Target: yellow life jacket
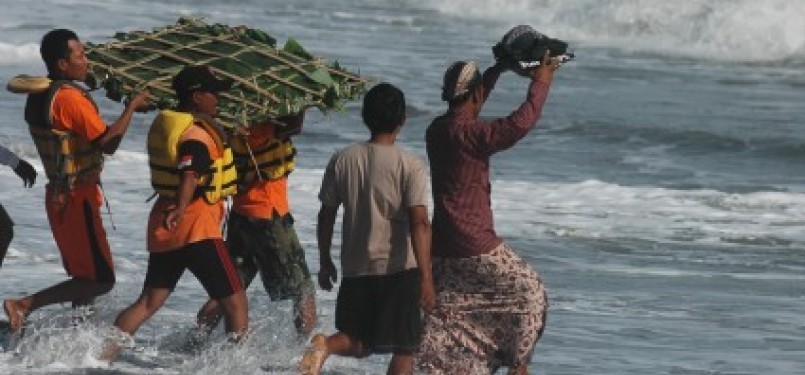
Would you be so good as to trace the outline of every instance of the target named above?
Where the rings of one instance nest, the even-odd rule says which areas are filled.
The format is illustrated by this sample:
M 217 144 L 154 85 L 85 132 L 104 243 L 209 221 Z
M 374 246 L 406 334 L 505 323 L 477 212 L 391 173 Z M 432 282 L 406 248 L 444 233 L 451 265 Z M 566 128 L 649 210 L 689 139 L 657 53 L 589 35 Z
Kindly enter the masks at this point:
M 295 169 L 295 158 L 297 151 L 290 138 L 272 140 L 262 147 L 250 149 L 244 137 L 240 136 L 235 136 L 231 142 L 236 164 L 238 170 L 239 182 L 241 186 L 248 186 L 257 179 L 264 180 L 275 180 L 289 175 Z
M 162 110 L 155 119 L 149 130 L 147 138 L 147 145 L 152 188 L 162 197 L 177 197 L 180 180 L 180 172 L 178 168 L 178 149 L 182 134 L 192 126 L 198 126 L 208 133 L 213 140 L 216 152 L 210 155 L 213 160 L 209 173 L 201 176 L 199 183 L 199 187 L 205 200 L 211 204 L 215 203 L 228 196 L 235 194 L 237 190 L 237 176 L 231 149 L 225 141 L 223 134 L 206 120 L 190 113 L 170 110 Z
M 26 101 L 25 112 L 25 118 L 38 153 L 45 169 L 46 175 L 51 184 L 61 189 L 72 189 L 78 182 L 99 182 L 103 163 L 103 151 L 75 133 L 68 131 L 62 131 L 54 129 L 52 107 L 56 94 L 62 86 L 69 85 L 79 89 L 82 93 L 93 105 L 97 112 L 97 106 L 90 96 L 84 89 L 70 81 L 61 80 L 52 82 L 45 92 L 29 94 Z

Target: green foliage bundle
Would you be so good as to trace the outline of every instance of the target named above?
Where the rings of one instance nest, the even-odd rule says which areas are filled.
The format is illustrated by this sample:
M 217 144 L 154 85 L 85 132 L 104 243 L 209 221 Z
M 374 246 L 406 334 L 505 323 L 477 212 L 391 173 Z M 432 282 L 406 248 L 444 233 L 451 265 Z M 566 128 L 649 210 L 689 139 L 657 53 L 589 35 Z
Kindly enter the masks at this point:
M 87 43 L 87 55 L 90 61 L 90 71 L 110 99 L 124 101 L 138 90 L 148 89 L 157 108 L 175 108 L 177 100 L 171 86 L 171 79 L 186 65 L 202 64 L 209 66 L 218 77 L 233 81 L 233 89 L 220 95 L 219 110 L 221 120 L 226 124 L 250 124 L 294 113 L 308 107 L 316 107 L 324 111 L 341 109 L 345 101 L 355 99 L 365 91 L 368 81 L 344 69 L 336 62 L 329 64 L 310 54 L 295 40 L 289 39 L 282 49 L 277 48 L 275 39 L 263 31 L 245 26 L 232 27 L 220 24 L 207 24 L 199 19 L 181 18 L 177 24 L 155 29 L 150 32 L 138 31 L 115 34 L 116 41 L 103 44 Z

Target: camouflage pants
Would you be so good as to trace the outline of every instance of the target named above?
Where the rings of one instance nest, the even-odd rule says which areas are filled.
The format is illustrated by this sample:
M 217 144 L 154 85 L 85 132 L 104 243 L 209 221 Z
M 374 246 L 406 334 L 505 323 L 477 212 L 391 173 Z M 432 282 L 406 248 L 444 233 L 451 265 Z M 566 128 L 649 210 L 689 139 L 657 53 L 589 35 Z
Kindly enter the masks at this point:
M 244 285 L 248 287 L 255 277 L 259 273 L 266 291 L 273 301 L 296 299 L 316 293 L 305 258 L 304 252 L 293 226 L 293 217 L 289 214 L 273 219 L 253 219 L 231 211 L 227 231 L 227 246 L 237 267 Z

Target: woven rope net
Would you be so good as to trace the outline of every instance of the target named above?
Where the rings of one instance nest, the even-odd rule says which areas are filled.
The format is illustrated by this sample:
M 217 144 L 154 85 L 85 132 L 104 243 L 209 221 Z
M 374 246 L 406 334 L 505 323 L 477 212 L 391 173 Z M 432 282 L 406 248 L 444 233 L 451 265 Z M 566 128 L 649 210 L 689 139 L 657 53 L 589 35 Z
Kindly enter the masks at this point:
M 140 90 L 148 89 L 157 108 L 175 108 L 178 102 L 171 87 L 172 78 L 186 65 L 208 65 L 218 77 L 233 81 L 232 90 L 219 94 L 219 114 L 221 122 L 227 125 L 242 124 L 247 125 L 298 112 L 306 107 L 316 107 L 324 111 L 341 109 L 345 101 L 355 99 L 365 91 L 368 81 L 340 67 L 337 62 L 330 64 L 309 54 L 294 39 L 289 39 L 283 48 L 277 48 L 275 39 L 263 31 L 245 26 L 232 27 L 220 24 L 207 24 L 201 19 L 181 18 L 176 24 L 155 29 L 151 32 L 137 31 L 116 34 L 112 42 L 101 44 L 87 43 L 87 56 L 90 61 L 90 71 L 98 85 L 104 88 L 108 97 L 117 101 L 124 101 Z

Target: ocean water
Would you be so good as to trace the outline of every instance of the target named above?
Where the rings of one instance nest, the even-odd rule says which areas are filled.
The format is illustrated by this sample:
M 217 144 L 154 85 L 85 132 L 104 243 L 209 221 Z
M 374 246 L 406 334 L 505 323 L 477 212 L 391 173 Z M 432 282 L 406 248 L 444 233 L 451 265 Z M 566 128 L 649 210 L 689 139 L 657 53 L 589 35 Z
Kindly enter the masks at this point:
M 475 59 L 484 67 L 492 63 L 490 47 L 513 25 L 525 24 L 570 42 L 578 58 L 558 71 L 539 127 L 513 148 L 493 158 L 493 203 L 498 232 L 544 276 L 551 302 L 547 329 L 533 356 L 532 374 L 796 375 L 805 373 L 805 246 L 805 123 L 805 0 L 510 0 L 396 1 L 364 0 L 299 1 L 0 0 L 0 78 L 45 72 L 38 55 L 38 39 L 52 27 L 73 28 L 85 40 L 102 43 L 119 30 L 144 30 L 174 22 L 182 15 L 204 16 L 208 21 L 261 27 L 282 41 L 293 36 L 315 54 L 405 89 L 409 118 L 398 142 L 425 159 L 423 133 L 430 120 L 445 110 L 439 99 L 441 73 L 455 59 Z M 291 374 L 304 345 L 292 332 L 289 303 L 271 303 L 259 286 L 249 290 L 253 338 L 243 346 L 231 347 L 218 332 L 199 353 L 183 352 L 180 345 L 206 295 L 192 276 L 185 276 L 166 306 L 137 332 L 134 344 L 110 367 L 95 358 L 116 314 L 138 296 L 147 266 L 144 236 L 150 196 L 144 135 L 154 114 L 137 114 L 119 152 L 109 159 L 103 178 L 114 218 L 103 215 L 117 266 L 118 284 L 112 293 L 99 299 L 94 315 L 79 324 L 68 306 L 51 306 L 33 314 L 27 336 L 17 344 L 0 339 L 0 374 Z M 0 297 L 22 296 L 66 279 L 43 210 L 43 179 L 27 190 L 8 168 L 0 168 L 0 201 L 16 222 L 16 237 L 0 274 Z M 366 138 L 356 102 L 340 113 L 309 113 L 305 130 L 296 140 L 300 153 L 299 168 L 290 178 L 291 202 L 312 271 L 319 269 L 315 240 L 316 197 L 324 165 L 334 150 Z M 42 170 L 22 119 L 23 97 L 3 91 L 0 95 L 0 141 Z M 503 76 L 482 115 L 504 116 L 524 99 L 527 82 L 511 74 Z M 326 363 L 324 374 L 383 374 L 389 357 L 379 356 L 361 360 L 334 357 Z M 333 332 L 335 292 L 318 291 L 321 331 Z M 94 93 L 106 119 L 113 122 L 123 107 Z

